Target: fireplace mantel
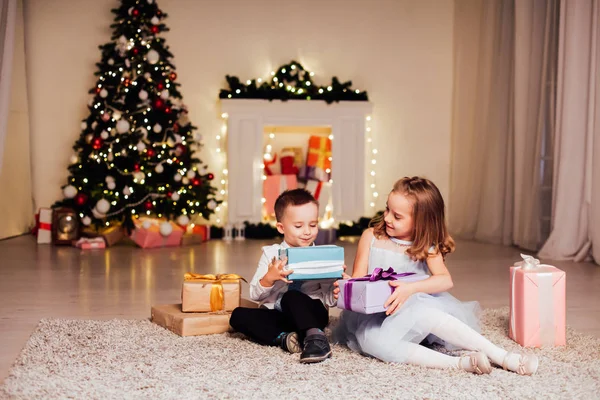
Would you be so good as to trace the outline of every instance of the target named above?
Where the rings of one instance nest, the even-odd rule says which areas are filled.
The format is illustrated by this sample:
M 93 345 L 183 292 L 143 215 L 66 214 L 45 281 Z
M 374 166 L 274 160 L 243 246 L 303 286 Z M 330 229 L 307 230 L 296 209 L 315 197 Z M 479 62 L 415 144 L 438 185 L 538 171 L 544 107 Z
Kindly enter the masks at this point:
M 227 114 L 227 161 L 228 177 L 227 214 L 228 222 L 233 224 L 245 221 L 256 223 L 261 221 L 262 216 L 263 170 L 263 132 L 265 126 L 330 126 L 333 135 L 332 148 L 332 191 L 333 215 L 336 220 L 354 220 L 367 214 L 367 188 L 365 187 L 368 169 L 366 163 L 365 123 L 372 110 L 371 102 L 347 101 L 329 104 L 322 101 L 290 100 L 286 102 L 274 100 L 221 99 L 221 111 Z

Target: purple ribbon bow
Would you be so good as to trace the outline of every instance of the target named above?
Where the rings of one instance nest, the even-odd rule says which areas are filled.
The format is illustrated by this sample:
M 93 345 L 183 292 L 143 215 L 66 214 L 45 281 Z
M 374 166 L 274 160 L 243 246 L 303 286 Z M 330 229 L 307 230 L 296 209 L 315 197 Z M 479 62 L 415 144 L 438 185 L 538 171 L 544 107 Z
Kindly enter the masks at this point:
M 344 286 L 344 308 L 351 311 L 351 306 L 352 290 L 353 282 L 362 281 L 368 281 L 373 282 L 383 280 L 394 281 L 399 278 L 414 275 L 416 274 L 413 272 L 399 273 L 401 274 L 396 273 L 392 267 L 389 267 L 386 271 L 381 268 L 375 268 L 371 275 L 367 275 L 363 277 L 359 278 L 353 278 L 348 280 Z

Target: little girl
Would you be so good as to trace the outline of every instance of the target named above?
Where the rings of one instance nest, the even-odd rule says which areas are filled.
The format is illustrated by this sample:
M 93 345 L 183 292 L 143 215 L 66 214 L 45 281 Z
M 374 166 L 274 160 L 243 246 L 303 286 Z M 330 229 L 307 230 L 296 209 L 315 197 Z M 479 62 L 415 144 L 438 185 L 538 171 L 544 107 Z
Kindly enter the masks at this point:
M 445 256 L 454 250 L 454 243 L 447 231 L 444 213 L 444 201 L 437 187 L 429 180 L 417 177 L 405 177 L 396 182 L 388 197 L 385 213 L 372 221 L 370 228 L 364 232 L 359 242 L 352 277 L 361 277 L 372 273 L 375 268 L 387 269 L 391 266 L 397 273 L 410 272 L 429 276 L 425 280 L 409 283 L 391 280 L 395 292 L 386 300 L 386 313 L 366 314 L 344 311 L 334 332 L 334 339 L 355 351 L 364 353 L 388 362 L 406 363 L 437 368 L 456 368 L 479 374 L 491 373 L 490 359 L 496 364 L 523 375 L 530 375 L 536 372 L 538 365 L 537 356 L 511 353 L 495 345 L 478 333 L 478 302 L 462 303 L 447 292 L 453 285 L 450 274 L 444 263 Z M 425 341 L 444 345 L 448 349 L 464 349 L 476 351 L 461 357 L 454 357 L 433 350 L 420 344 Z

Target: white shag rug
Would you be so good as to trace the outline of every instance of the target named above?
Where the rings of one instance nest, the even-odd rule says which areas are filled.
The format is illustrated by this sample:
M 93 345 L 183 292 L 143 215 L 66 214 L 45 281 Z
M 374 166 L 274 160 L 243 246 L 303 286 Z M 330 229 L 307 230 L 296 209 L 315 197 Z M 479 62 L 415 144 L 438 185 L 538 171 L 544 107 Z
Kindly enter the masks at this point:
M 59 398 L 96 399 L 204 399 L 221 398 L 244 399 L 390 399 L 446 399 L 450 398 L 505 399 L 600 398 L 600 339 L 568 331 L 568 346 L 563 348 L 525 349 L 540 356 L 540 365 L 537 375 L 526 377 L 497 368 L 490 375 L 478 376 L 457 370 L 438 370 L 407 365 L 389 364 L 359 355 L 341 346 L 334 346 L 334 357 L 322 363 L 309 365 L 299 364 L 299 354 L 290 355 L 275 347 L 263 347 L 248 341 L 238 334 L 225 334 L 182 338 L 146 320 L 115 320 L 109 321 L 46 319 L 41 321 L 13 366 L 0 390 L 0 398 L 17 399 L 54 399 Z M 507 309 L 485 310 L 482 317 L 483 334 L 494 342 L 510 350 L 517 350 L 521 347 L 507 337 Z

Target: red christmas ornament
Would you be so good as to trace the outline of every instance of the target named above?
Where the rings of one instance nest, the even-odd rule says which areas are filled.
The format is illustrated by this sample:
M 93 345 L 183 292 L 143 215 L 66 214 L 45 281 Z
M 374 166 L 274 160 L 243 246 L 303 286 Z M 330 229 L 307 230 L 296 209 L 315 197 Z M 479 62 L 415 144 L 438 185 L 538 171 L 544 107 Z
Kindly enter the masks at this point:
M 154 24 L 151 28 L 151 32 L 155 34 L 159 32 L 159 27 L 155 25 Z
M 100 93 L 101 89 L 101 87 L 96 87 L 95 91 L 97 94 Z
M 157 85 L 157 89 L 161 91 L 164 89 L 164 84 L 161 82 L 160 81 Z
M 153 206 L 152 202 L 150 201 L 146 201 L 144 204 L 144 206 L 145 210 L 150 211 L 148 210 L 152 210 Z
M 171 192 L 167 192 L 167 194 L 166 194 L 168 198 L 171 198 L 173 193 Z
M 160 16 L 162 14 L 161 10 L 157 10 L 156 13 L 157 16 Z
M 134 171 L 139 171 L 140 169 L 140 165 L 137 163 L 135 163 L 133 167 L 134 169 Z
M 179 156 L 183 155 L 186 151 L 186 147 L 184 145 L 180 144 L 178 144 L 175 148 L 175 153 L 178 157 Z
M 177 74 L 175 72 L 171 72 L 169 75 L 169 79 L 173 81 L 175 81 L 177 77 Z
M 210 173 L 207 175 L 207 179 L 209 180 L 213 180 L 214 178 L 214 174 Z
M 140 12 L 138 9 L 133 9 L 132 14 L 132 15 L 136 17 L 139 16 Z
M 132 51 L 134 55 L 138 55 L 139 51 L 140 50 L 136 47 L 135 46 L 132 50 Z
M 96 150 L 100 149 L 102 147 L 103 143 L 103 139 L 97 137 L 92 140 L 92 148 Z
M 163 100 L 159 98 L 157 98 L 154 102 L 154 108 L 159 109 L 163 108 L 164 106 L 165 105 Z
M 131 80 L 127 78 L 125 78 L 123 82 L 124 86 L 127 87 L 131 84 Z
M 83 206 L 87 201 L 88 200 L 88 196 L 87 195 L 82 193 L 78 193 L 75 197 L 74 199 L 76 204 L 79 206 Z
M 148 149 L 146 153 L 148 157 L 153 157 L 155 155 L 155 151 L 152 149 Z
M 198 186 L 200 185 L 202 181 L 200 179 L 196 178 L 194 178 L 193 180 L 192 178 L 192 183 L 194 186 Z
M 170 107 L 166 107 L 165 109 L 165 113 L 167 113 L 167 114 L 171 112 L 172 111 Z
M 175 123 L 173 126 L 173 130 L 174 132 L 178 132 L 179 131 L 179 127 L 178 123 Z

